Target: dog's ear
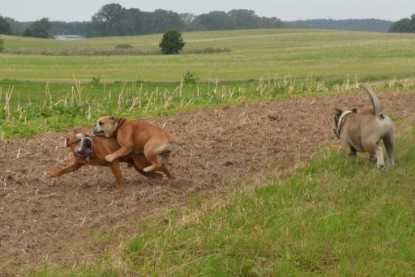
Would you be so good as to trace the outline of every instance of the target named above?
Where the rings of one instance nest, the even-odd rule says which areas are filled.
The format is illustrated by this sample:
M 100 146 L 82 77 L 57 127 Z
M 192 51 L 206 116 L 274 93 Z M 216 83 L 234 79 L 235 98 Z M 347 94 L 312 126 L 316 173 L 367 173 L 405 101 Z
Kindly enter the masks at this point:
M 336 127 L 340 118 L 343 113 L 343 111 L 341 109 L 335 108 L 336 114 L 334 116 L 334 126 L 336 126 L 332 129 L 336 132 L 335 133 L 337 132 L 335 131 L 337 127 Z
M 73 129 L 70 133 L 69 132 L 65 138 L 65 143 L 63 144 L 67 147 L 71 146 L 70 145 L 70 137 L 75 135 L 76 133 L 76 129 Z
M 336 108 L 335 107 L 336 113 L 337 114 L 342 114 L 343 112 L 343 110 Z

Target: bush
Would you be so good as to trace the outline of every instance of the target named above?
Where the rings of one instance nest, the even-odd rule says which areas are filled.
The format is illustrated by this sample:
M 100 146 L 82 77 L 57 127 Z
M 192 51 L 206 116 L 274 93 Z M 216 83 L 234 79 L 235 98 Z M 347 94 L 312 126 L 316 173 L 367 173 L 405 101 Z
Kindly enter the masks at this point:
M 188 71 L 189 72 L 186 72 L 183 76 L 183 82 L 186 84 L 193 84 L 200 79 L 196 73 Z
M 119 49 L 132 49 L 133 47 L 132 45 L 128 44 L 119 44 L 114 48 Z
M 181 51 L 185 44 L 183 41 L 181 33 L 176 30 L 169 30 L 164 34 L 162 39 L 159 45 L 163 54 L 177 54 Z
M 91 84 L 94 86 L 99 86 L 100 84 L 100 77 L 92 77 Z

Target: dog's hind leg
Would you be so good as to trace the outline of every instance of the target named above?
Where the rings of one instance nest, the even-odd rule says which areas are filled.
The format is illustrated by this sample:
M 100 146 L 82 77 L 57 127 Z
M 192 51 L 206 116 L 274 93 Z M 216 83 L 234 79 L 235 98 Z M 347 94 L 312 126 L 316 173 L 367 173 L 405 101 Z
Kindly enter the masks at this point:
M 388 166 L 393 166 L 394 164 L 394 134 L 392 133 L 388 133 L 383 139 L 383 140 L 385 147 L 388 160 Z
M 146 177 L 153 179 L 162 179 L 162 175 L 156 172 L 147 172 L 143 171 L 143 168 L 147 161 L 143 155 L 132 155 L 133 165 L 132 165 L 137 172 Z
M 350 144 L 346 143 L 345 142 L 342 146 L 349 158 L 354 159 L 358 156 L 357 155 L 356 151 Z
M 150 154 L 146 155 L 147 160 L 152 163 L 150 166 L 144 168 L 143 171 L 145 172 L 160 171 L 164 173 L 167 177 L 169 180 L 174 179 L 174 178 L 170 172 L 164 164 L 160 164 L 158 160 L 158 155 L 153 154 Z
M 152 164 L 144 168 L 143 171 L 147 172 L 156 171 L 161 171 L 166 175 L 169 180 L 174 178 L 166 166 L 171 151 L 173 147 L 173 145 L 167 141 L 162 143 L 160 147 L 159 143 L 150 144 L 149 142 L 144 148 L 144 152 L 145 158 Z
M 147 160 L 153 164 L 149 166 L 144 168 L 143 171 L 146 172 L 159 171 L 164 172 L 168 179 L 174 179 L 174 178 L 170 172 L 165 166 L 166 165 L 161 165 L 158 160 L 157 155 L 151 154 L 150 155 L 146 155 Z
M 382 147 L 378 146 L 377 145 L 375 152 L 377 161 L 377 165 L 378 169 L 384 169 L 385 166 L 384 161 L 383 152 Z
M 367 144 L 363 144 L 364 149 L 370 154 L 368 155 L 375 155 L 376 157 L 377 168 L 380 169 L 384 169 L 385 166 L 382 147 L 377 144 L 373 143 L 365 143 Z

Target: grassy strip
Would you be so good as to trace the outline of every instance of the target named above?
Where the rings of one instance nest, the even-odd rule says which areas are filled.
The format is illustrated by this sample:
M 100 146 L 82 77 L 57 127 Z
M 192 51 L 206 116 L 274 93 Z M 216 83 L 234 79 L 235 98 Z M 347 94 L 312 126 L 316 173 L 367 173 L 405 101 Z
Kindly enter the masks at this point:
M 90 126 L 97 117 L 109 114 L 131 118 L 145 118 L 171 114 L 182 111 L 248 102 L 268 101 L 282 97 L 299 96 L 306 94 L 353 91 L 356 81 L 344 80 L 321 81 L 317 78 L 308 78 L 301 80 L 291 79 L 217 83 L 207 83 L 186 85 L 182 84 L 129 83 L 115 83 L 107 85 L 96 82 L 92 82 L 84 86 L 75 80 L 74 85 L 50 84 L 43 85 L 38 83 L 34 84 L 25 82 L 15 84 L 20 88 L 20 92 L 16 92 L 14 86 L 8 81 L 2 81 L 8 89 L 3 91 L 3 85 L 0 91 L 0 138 L 26 137 L 50 131 L 61 131 L 82 126 Z M 390 81 L 379 86 L 376 90 L 396 88 L 409 89 L 415 87 L 415 82 L 406 82 Z M 56 93 L 51 91 L 52 87 L 56 89 Z M 45 92 L 40 92 L 41 88 Z M 36 90 L 29 93 L 32 89 Z
M 306 77 L 311 75 L 324 77 L 352 75 L 367 76 L 384 76 L 400 78 L 412 76 L 415 65 L 415 37 L 410 34 L 395 34 L 315 30 L 276 29 L 250 30 L 207 32 L 194 32 L 182 33 L 186 45 L 183 52 L 192 51 L 191 55 L 144 55 L 136 54 L 108 56 L 105 52 L 111 53 L 118 45 L 127 44 L 132 46 L 132 50 L 144 53 L 157 53 L 162 35 L 100 38 L 75 41 L 62 41 L 4 36 L 4 52 L 13 53 L 23 52 L 31 55 L 1 54 L 0 77 L 10 79 L 71 79 L 74 73 L 81 79 L 91 79 L 94 75 L 109 80 L 135 80 L 158 81 L 173 80 L 180 81 L 182 75 L 188 71 L 196 72 L 202 80 L 217 79 L 223 80 L 259 78 L 264 77 L 276 78 L 281 76 Z M 201 52 L 197 49 L 229 49 L 229 52 L 218 51 L 214 54 Z M 66 54 L 73 55 L 81 55 L 82 51 L 95 53 L 99 56 L 61 56 Z M 39 55 L 44 52 L 52 56 Z
M 136 223 L 136 235 L 109 251 L 92 266 L 76 266 L 70 269 L 49 267 L 36 276 L 131 276 L 137 274 L 141 276 L 371 276 L 411 276 L 415 274 L 415 253 L 412 248 L 415 243 L 415 191 L 413 185 L 415 181 L 415 128 L 400 124 L 399 128 L 404 129 L 405 137 L 397 140 L 397 162 L 394 168 L 380 171 L 362 156 L 356 161 L 346 160 L 344 153 L 333 147 L 326 147 L 317 153 L 310 164 L 286 179 L 278 181 L 271 180 L 261 187 L 252 188 L 241 186 L 225 199 L 221 198 L 190 205 L 185 212 L 176 210 L 168 211 L 163 215 L 158 214 Z M 96 244 L 112 242 L 111 234 L 107 234 L 100 240 L 94 239 Z
M 97 80 L 83 86 L 75 80 L 73 85 L 63 84 L 16 83 L 16 89 L 13 81 L 3 81 L 5 89 L 1 85 L 0 96 L 0 138 L 26 137 L 50 131 L 61 131 L 82 126 L 90 126 L 100 116 L 109 114 L 131 118 L 145 118 L 172 114 L 180 111 L 193 110 L 210 107 L 248 102 L 270 101 L 278 98 L 318 94 L 337 93 L 354 90 L 356 80 L 332 80 L 322 81 L 318 78 L 309 78 L 300 80 L 287 78 L 288 79 L 218 83 L 185 84 L 169 83 L 165 84 L 147 83 L 124 83 L 102 84 Z M 389 81 L 380 85 L 376 90 L 389 89 L 410 89 L 415 87 L 415 83 L 410 81 L 403 82 Z
M 141 56 L 148 55 L 162 55 L 161 50 L 153 49 L 149 50 L 135 49 L 130 48 L 124 49 L 120 49 L 116 48 L 112 49 L 98 48 L 18 48 L 16 49 L 7 49 L 1 52 L 5 54 L 18 55 L 33 55 L 56 56 L 105 56 L 128 55 L 137 55 Z M 181 54 L 200 54 L 217 53 L 230 52 L 230 49 L 212 48 L 196 48 L 194 49 L 186 49 L 181 52 Z

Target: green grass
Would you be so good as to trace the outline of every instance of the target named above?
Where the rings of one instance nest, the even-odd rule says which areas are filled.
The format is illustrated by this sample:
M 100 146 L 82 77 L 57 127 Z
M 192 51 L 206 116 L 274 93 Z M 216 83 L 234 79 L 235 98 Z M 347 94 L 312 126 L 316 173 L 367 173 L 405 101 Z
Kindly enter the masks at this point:
M 7 79 L 55 80 L 60 79 L 71 80 L 74 73 L 79 80 L 89 80 L 98 75 L 102 80 L 153 81 L 179 81 L 188 70 L 197 73 L 201 80 L 222 80 L 272 78 L 279 78 L 289 76 L 295 78 L 305 78 L 311 76 L 318 76 L 324 78 L 333 78 L 351 76 L 391 79 L 412 76 L 415 65 L 415 37 L 410 34 L 397 34 L 329 31 L 315 30 L 271 29 L 267 30 L 201 32 L 183 33 L 183 38 L 186 43 L 186 49 L 231 49 L 229 53 L 196 54 L 163 56 L 157 55 L 93 56 L 88 57 L 78 56 L 53 56 L 1 54 L 0 77 Z M 5 50 L 56 49 L 60 51 L 64 49 L 114 49 L 119 44 L 129 44 L 136 50 L 153 52 L 158 50 L 158 45 L 162 35 L 149 35 L 147 36 L 103 38 L 90 39 L 81 41 L 60 41 L 4 36 Z
M 360 156 L 357 161 L 349 161 L 338 147 L 323 147 L 306 167 L 281 181 L 271 179 L 260 187 L 251 187 L 241 183 L 227 198 L 219 197 L 202 201 L 195 201 L 184 210 L 173 210 L 162 212 L 137 222 L 130 228 L 136 228 L 136 235 L 130 238 L 108 239 L 104 242 L 95 241 L 96 244 L 110 242 L 111 249 L 92 265 L 76 266 L 72 268 L 52 267 L 46 268 L 39 276 L 123 276 L 134 274 L 141 276 L 339 276 L 413 276 L 415 272 L 415 207 L 414 203 L 415 163 L 415 128 L 402 121 L 399 127 L 402 131 L 397 141 L 396 167 L 382 171 L 377 170 L 375 165 Z
M 222 82 L 212 82 L 196 84 L 162 83 L 143 83 L 135 82 L 102 84 L 98 79 L 82 85 L 76 80 L 71 84 L 45 84 L 28 82 L 6 81 L 0 81 L 0 138 L 27 137 L 50 131 L 65 131 L 73 128 L 91 126 L 99 116 L 108 115 L 123 116 L 129 118 L 145 118 L 170 115 L 179 112 L 250 102 L 262 102 L 289 97 L 299 97 L 310 95 L 360 91 L 355 89 L 356 80 L 333 80 L 324 82 L 315 77 L 304 79 L 294 79 Z M 415 82 L 411 81 L 398 82 L 393 80 L 379 84 L 376 88 L 377 91 L 396 89 L 408 90 L 415 87 Z

